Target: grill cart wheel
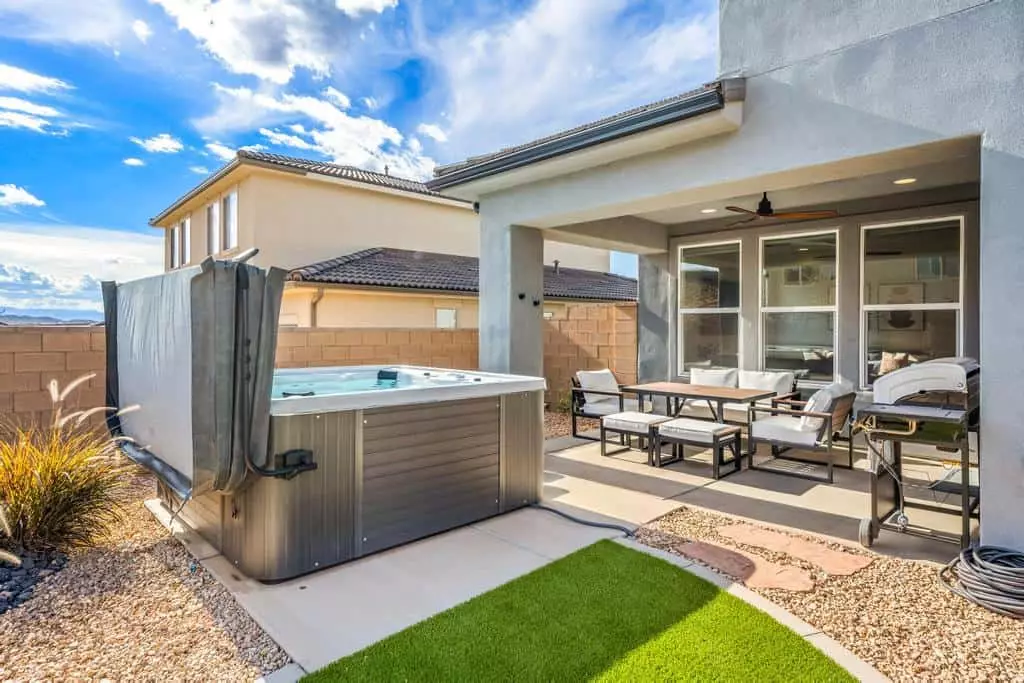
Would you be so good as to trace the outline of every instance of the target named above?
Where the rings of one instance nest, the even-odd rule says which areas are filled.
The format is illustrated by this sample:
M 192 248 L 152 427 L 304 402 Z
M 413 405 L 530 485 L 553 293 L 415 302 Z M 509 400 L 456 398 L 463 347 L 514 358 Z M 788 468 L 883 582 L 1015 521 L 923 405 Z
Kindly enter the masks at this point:
M 866 548 L 871 548 L 878 534 L 878 530 L 873 520 L 869 518 L 865 518 L 860 521 L 858 532 L 858 539 L 860 544 Z

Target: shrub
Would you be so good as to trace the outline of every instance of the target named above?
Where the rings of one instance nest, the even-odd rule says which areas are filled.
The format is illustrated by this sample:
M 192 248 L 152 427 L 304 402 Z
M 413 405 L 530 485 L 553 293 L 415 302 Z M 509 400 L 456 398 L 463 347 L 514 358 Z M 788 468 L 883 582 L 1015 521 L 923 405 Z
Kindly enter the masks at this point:
M 9 552 L 0 549 L 0 562 L 5 562 L 20 567 L 21 561 L 19 557 Z M 12 536 L 12 531 L 9 525 L 3 506 L 0 504 L 0 530 L 8 537 Z
M 105 413 L 105 407 L 63 414 L 65 402 L 71 393 L 95 375 L 87 375 L 76 380 L 61 392 L 55 381 L 51 382 L 50 391 L 54 406 L 52 422 L 48 425 L 10 426 L 0 438 L 0 503 L 6 507 L 11 538 L 17 545 L 36 550 L 65 549 L 89 546 L 121 519 L 122 511 L 118 494 L 126 480 L 126 465 L 117 448 L 118 441 L 94 423 L 96 417 Z

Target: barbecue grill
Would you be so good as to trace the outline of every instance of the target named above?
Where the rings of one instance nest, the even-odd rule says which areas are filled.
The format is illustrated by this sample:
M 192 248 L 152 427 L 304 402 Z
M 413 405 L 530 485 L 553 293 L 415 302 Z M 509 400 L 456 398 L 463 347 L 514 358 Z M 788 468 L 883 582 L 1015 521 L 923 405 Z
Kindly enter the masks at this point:
M 945 358 L 924 362 L 883 375 L 876 380 L 874 387 L 874 402 L 859 411 L 855 429 L 865 433 L 870 456 L 871 486 L 871 516 L 860 521 L 859 539 L 864 546 L 871 546 L 882 528 L 957 543 L 964 547 L 969 546 L 971 518 L 977 516 L 979 488 L 976 482 L 972 484 L 969 433 L 977 430 L 980 410 L 980 366 L 976 360 L 968 358 Z M 934 446 L 941 452 L 957 453 L 957 468 L 938 481 L 923 485 L 904 477 L 902 446 L 905 442 Z M 955 535 L 910 524 L 907 508 L 916 508 L 951 513 L 953 509 L 906 498 L 907 488 L 924 488 L 936 493 L 957 495 L 960 499 L 961 534 Z

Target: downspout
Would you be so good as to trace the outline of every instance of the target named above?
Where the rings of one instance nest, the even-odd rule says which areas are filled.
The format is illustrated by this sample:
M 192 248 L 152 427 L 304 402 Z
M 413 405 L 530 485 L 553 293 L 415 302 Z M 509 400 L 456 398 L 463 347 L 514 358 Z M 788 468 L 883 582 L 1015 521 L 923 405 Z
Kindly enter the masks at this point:
M 310 328 L 318 328 L 318 303 L 324 298 L 325 292 L 325 287 L 318 287 L 310 303 Z

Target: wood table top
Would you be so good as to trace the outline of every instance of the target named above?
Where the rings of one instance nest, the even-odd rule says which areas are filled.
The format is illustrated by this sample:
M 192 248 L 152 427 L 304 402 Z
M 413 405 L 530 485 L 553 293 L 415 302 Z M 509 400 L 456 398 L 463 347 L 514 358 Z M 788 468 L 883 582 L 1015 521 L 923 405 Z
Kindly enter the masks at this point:
M 735 402 L 751 402 L 775 396 L 775 392 L 766 390 L 712 386 L 673 382 L 654 382 L 643 384 L 625 386 L 621 390 L 633 393 L 702 399 L 719 400 Z

